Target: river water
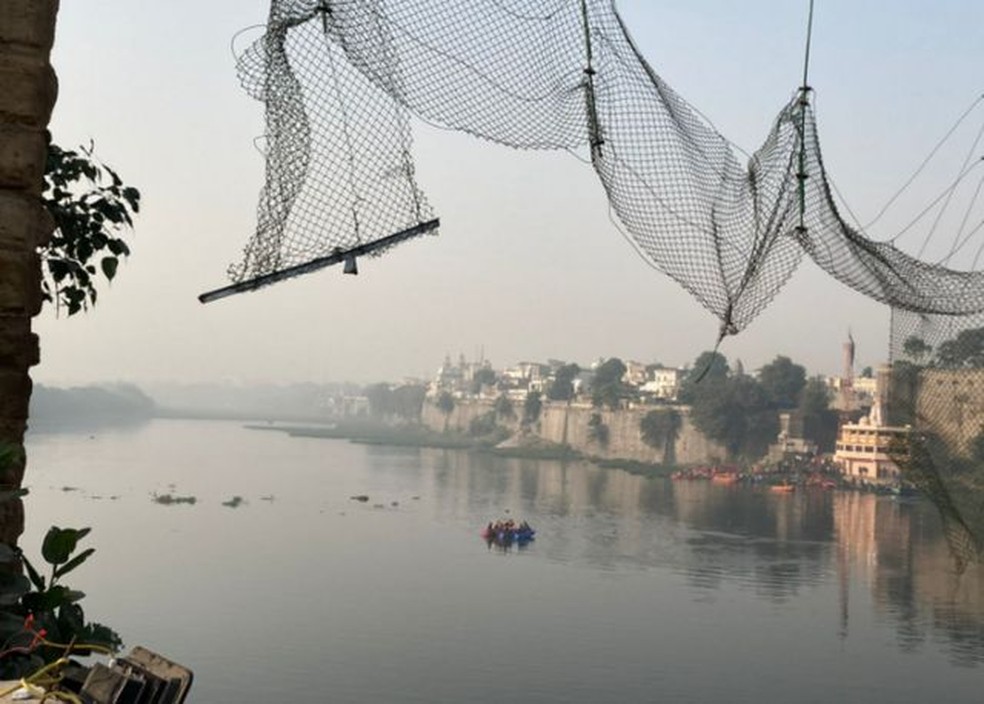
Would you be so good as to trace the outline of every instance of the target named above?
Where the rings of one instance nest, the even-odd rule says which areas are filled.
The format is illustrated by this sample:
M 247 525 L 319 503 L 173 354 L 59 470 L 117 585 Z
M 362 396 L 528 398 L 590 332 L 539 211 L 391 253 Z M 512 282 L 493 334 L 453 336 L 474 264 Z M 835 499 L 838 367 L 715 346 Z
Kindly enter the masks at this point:
M 646 479 L 581 463 L 504 459 L 455 451 L 367 446 L 246 429 L 237 423 L 161 420 L 134 429 L 30 436 L 25 552 L 36 555 L 48 525 L 90 526 L 95 555 L 66 581 L 85 592 L 87 616 L 117 628 L 128 646 L 143 645 L 195 670 L 190 701 L 213 703 L 291 701 L 374 702 L 920 702 L 980 702 L 984 683 L 984 572 L 976 565 L 958 574 L 932 507 L 923 502 L 840 492 L 805 491 L 781 496 L 752 488 Z M 505 516 L 527 519 L 539 532 L 526 549 L 490 549 L 477 535 L 484 522 Z M 154 496 L 195 497 L 195 503 L 155 504 Z

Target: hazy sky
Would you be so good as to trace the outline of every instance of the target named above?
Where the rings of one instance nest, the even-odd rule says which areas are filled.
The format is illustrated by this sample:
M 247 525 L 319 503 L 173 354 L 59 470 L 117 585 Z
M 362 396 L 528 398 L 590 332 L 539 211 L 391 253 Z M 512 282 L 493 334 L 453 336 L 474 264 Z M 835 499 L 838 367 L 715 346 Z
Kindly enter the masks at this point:
M 74 0 L 62 3 L 54 59 L 61 86 L 51 128 L 57 142 L 68 147 L 95 140 L 98 156 L 143 192 L 144 207 L 131 240 L 133 254 L 89 314 L 58 319 L 48 310 L 34 324 L 42 339 L 42 361 L 34 376 L 43 383 L 198 381 L 377 381 L 431 375 L 447 353 L 484 354 L 497 366 L 552 357 L 583 363 L 610 356 L 680 365 L 714 344 L 718 322 L 676 284 L 643 263 L 610 223 L 602 189 L 591 169 L 565 153 L 523 153 L 417 124 L 414 139 L 419 182 L 442 220 L 441 234 L 400 246 L 382 258 L 360 262 L 360 277 L 343 276 L 338 267 L 203 307 L 195 296 L 226 283 L 225 273 L 252 233 L 264 164 L 252 141 L 262 133 L 262 107 L 239 90 L 230 43 L 237 30 L 266 20 L 264 0 Z M 827 169 L 854 212 L 864 221 L 871 219 L 984 87 L 984 4 L 978 0 L 816 0 L 811 76 Z M 652 67 L 731 140 L 751 152 L 764 140 L 774 117 L 800 83 L 807 0 L 624 0 L 617 4 Z M 725 342 L 721 351 L 752 370 L 782 352 L 818 372 L 836 372 L 848 326 L 858 341 L 859 365 L 877 364 L 887 356 L 888 311 L 805 264 L 775 302 L 742 334 Z M 953 155 L 906 194 L 872 234 L 880 239 L 893 235 L 953 178 L 984 116 L 979 108 Z M 899 241 L 908 250 L 919 249 L 925 229 Z

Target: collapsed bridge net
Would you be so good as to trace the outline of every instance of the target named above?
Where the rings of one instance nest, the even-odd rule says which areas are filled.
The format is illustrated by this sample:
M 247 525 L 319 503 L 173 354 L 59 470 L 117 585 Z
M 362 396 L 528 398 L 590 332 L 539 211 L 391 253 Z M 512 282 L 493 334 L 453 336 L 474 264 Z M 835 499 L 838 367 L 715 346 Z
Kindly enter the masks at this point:
M 266 182 L 260 197 L 256 232 L 248 244 L 242 262 L 230 268 L 230 277 L 236 282 L 269 275 L 344 250 L 374 242 L 431 221 L 434 214 L 415 182 L 408 117 L 403 106 L 373 84 L 347 59 L 338 29 L 295 3 L 273 2 L 266 34 L 239 57 L 237 66 L 242 84 L 251 96 L 266 103 Z M 359 26 L 359 40 L 378 66 L 393 65 L 397 58 L 391 51 L 386 24 L 378 22 L 366 3 L 354 2 L 348 7 L 349 21 Z M 370 252 L 378 255 L 385 246 Z
M 887 393 L 888 423 L 897 427 L 909 427 L 908 442 L 896 444 L 891 457 L 901 469 L 903 478 L 913 484 L 934 503 L 940 512 L 945 533 L 958 565 L 963 566 L 984 557 L 984 314 L 965 316 L 926 315 L 893 309 L 891 348 L 892 362 Z
M 824 171 L 814 118 L 805 89 L 780 111 L 763 146 L 744 164 L 730 145 L 653 71 L 636 49 L 611 0 L 272 0 L 268 31 L 239 61 L 246 89 L 267 104 L 267 183 L 261 198 L 258 228 L 233 278 L 262 274 L 295 261 L 427 220 L 431 215 L 414 181 L 405 113 L 517 148 L 587 150 L 614 211 L 643 258 L 684 286 L 721 321 L 722 334 L 734 334 L 748 325 L 785 284 L 805 252 L 833 276 L 865 294 L 904 310 L 962 315 L 984 310 L 984 273 L 955 272 L 911 258 L 890 244 L 875 242 L 848 226 L 837 212 Z

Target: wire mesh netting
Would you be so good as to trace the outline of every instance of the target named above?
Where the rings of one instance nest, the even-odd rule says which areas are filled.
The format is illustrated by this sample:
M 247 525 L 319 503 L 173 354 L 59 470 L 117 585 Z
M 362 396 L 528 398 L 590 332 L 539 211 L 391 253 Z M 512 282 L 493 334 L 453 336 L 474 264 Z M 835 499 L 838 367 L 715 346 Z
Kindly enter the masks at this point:
M 245 53 L 238 64 L 245 88 L 267 104 L 267 183 L 261 198 L 257 230 L 233 279 L 256 276 L 424 222 L 433 217 L 414 180 L 407 113 L 516 148 L 588 150 L 613 209 L 642 256 L 681 284 L 721 321 L 722 334 L 736 333 L 748 325 L 785 284 L 805 252 L 834 277 L 866 295 L 909 311 L 962 314 L 984 310 L 984 274 L 958 272 L 920 262 L 890 244 L 871 241 L 841 219 L 830 193 L 807 92 L 802 92 L 781 110 L 763 146 L 744 164 L 730 144 L 658 77 L 639 52 L 610 0 L 412 0 L 273 0 L 266 34 Z
M 984 314 L 969 316 L 934 316 L 895 310 L 892 317 L 892 369 L 887 401 L 890 424 L 911 427 L 907 443 L 893 447 L 893 458 L 902 469 L 905 479 L 911 482 L 939 508 L 950 547 L 961 565 L 981 558 L 984 536 Z
M 234 281 L 263 276 L 369 242 L 373 242 L 432 220 L 433 212 L 415 183 L 408 115 L 403 105 L 378 88 L 347 58 L 346 49 L 360 42 L 377 66 L 394 66 L 397 58 L 390 49 L 387 25 L 377 20 L 366 3 L 347 3 L 344 22 L 359 26 L 357 39 L 345 39 L 327 13 L 298 12 L 302 3 L 273 3 L 267 33 L 244 53 L 238 61 L 239 76 L 248 93 L 266 104 L 265 150 L 267 159 L 266 183 L 259 199 L 257 231 L 246 248 L 243 261 L 229 270 Z M 394 82 L 389 90 L 399 91 Z
M 875 242 L 840 216 L 825 168 L 807 86 L 780 110 L 762 146 L 746 159 L 658 76 L 637 50 L 612 0 L 272 0 L 266 33 L 238 60 L 241 79 L 249 93 L 266 104 L 266 183 L 260 199 L 257 228 L 241 263 L 229 270 L 234 282 L 254 280 L 354 246 L 383 242 L 393 232 L 418 232 L 435 217 L 414 180 L 409 115 L 515 148 L 587 151 L 619 223 L 647 262 L 677 281 L 720 320 L 722 337 L 743 330 L 778 294 L 805 254 L 838 281 L 895 309 L 893 357 L 901 363 L 892 394 L 936 465 L 979 451 L 943 419 L 965 412 L 952 395 L 937 402 L 947 410 L 930 412 L 922 393 L 945 375 L 970 368 L 920 362 L 907 339 L 920 336 L 937 356 L 951 338 L 984 322 L 984 272 L 955 270 L 911 257 L 890 242 Z M 960 426 L 980 433 L 984 406 L 974 407 L 975 419 Z M 907 377 L 912 391 L 908 409 L 896 390 Z M 940 438 L 950 455 L 936 457 L 932 438 Z M 960 382 L 984 385 L 973 373 Z

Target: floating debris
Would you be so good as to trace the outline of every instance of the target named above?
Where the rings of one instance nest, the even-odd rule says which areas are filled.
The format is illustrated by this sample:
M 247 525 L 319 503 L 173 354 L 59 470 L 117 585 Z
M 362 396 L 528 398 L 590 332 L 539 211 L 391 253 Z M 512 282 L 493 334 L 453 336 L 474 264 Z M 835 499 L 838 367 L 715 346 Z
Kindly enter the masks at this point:
M 275 496 L 273 495 L 268 495 L 260 497 L 260 500 L 269 502 L 273 502 L 275 500 Z
M 155 493 L 153 495 L 153 502 L 162 505 L 172 505 L 183 504 L 192 505 L 196 504 L 197 500 L 196 496 L 176 496 L 172 494 L 165 494 L 159 495 Z
M 66 492 L 73 492 L 78 491 L 81 489 L 79 487 L 67 486 L 63 486 L 62 488 L 61 486 L 61 491 Z
M 246 502 L 238 495 L 233 497 L 229 500 L 221 503 L 222 505 L 230 508 L 236 508 Z
M 399 506 L 399 501 L 394 501 L 391 501 L 390 505 L 393 507 L 395 507 Z
M 350 499 L 362 502 L 364 503 L 369 501 L 369 496 L 367 495 L 355 495 L 350 497 Z

